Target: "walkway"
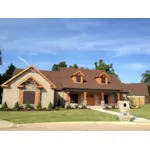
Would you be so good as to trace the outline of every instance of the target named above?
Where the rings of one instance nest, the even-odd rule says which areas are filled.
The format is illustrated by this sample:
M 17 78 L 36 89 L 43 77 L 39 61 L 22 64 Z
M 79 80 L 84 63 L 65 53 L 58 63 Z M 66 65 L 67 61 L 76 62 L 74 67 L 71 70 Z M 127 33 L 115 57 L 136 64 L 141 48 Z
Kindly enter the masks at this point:
M 97 108 L 91 107 L 92 110 L 94 110 L 106 113 L 119 116 L 119 112 L 109 111 L 111 110 L 106 110 L 101 108 Z M 136 117 L 136 116 L 131 115 L 129 116 L 135 120 L 132 121 L 137 122 L 142 122 L 147 123 L 145 122 L 150 123 L 150 120 L 145 118 Z

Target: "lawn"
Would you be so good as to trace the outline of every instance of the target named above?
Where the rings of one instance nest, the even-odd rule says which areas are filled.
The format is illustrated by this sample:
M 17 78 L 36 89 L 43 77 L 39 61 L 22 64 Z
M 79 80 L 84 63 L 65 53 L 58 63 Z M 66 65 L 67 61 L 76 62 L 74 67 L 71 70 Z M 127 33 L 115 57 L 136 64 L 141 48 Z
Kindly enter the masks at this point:
M 131 114 L 138 117 L 142 117 L 145 118 L 150 119 L 150 104 L 146 104 L 148 105 L 143 105 L 141 108 L 137 109 L 132 109 L 130 110 Z
M 141 117 L 145 118 L 150 119 L 150 104 L 146 104 L 148 105 L 144 105 L 140 108 L 136 109 L 130 109 L 130 114 L 136 116 L 137 117 Z M 119 110 L 117 109 L 111 109 L 111 111 L 119 112 Z
M 12 111 L 0 111 L 0 119 L 1 119 L 14 122 L 17 123 L 23 124 L 24 123 L 34 123 L 47 122 L 51 122 L 76 121 L 117 121 L 117 116 L 111 115 L 104 113 L 92 110 L 84 109 L 75 109 L 73 110 L 67 110 L 49 111 Z

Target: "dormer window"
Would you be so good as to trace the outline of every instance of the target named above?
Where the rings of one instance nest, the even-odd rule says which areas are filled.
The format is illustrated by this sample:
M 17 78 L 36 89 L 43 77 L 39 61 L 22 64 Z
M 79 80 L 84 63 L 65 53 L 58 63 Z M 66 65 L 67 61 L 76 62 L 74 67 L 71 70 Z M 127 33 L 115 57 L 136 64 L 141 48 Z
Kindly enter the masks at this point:
M 107 83 L 105 81 L 105 77 L 101 77 L 101 83 L 103 84 Z
M 108 84 L 108 78 L 109 78 L 106 72 L 102 72 L 99 76 L 95 77 L 95 80 L 100 84 Z
M 81 76 L 76 76 L 76 82 L 81 83 Z
M 84 74 L 79 70 L 76 72 L 71 76 L 74 83 L 83 83 L 83 80 Z

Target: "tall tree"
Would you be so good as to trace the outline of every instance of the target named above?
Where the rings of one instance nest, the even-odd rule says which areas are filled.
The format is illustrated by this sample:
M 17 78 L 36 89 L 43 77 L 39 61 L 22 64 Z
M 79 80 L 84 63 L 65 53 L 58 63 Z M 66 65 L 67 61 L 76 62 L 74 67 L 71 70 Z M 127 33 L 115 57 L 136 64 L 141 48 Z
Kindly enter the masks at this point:
M 54 64 L 52 68 L 52 71 L 58 71 L 60 67 L 63 67 L 67 68 L 67 66 L 66 62 L 61 62 L 58 64 Z
M 75 64 L 72 66 L 72 65 L 68 67 L 71 68 L 79 68 L 77 64 Z
M 14 71 L 16 67 L 12 64 L 11 63 L 8 67 L 8 68 L 2 76 L 2 82 L 4 82 L 11 78 L 13 75 Z
M 141 76 L 142 78 L 141 82 L 147 82 L 145 83 L 150 82 L 150 70 L 146 70 Z
M 113 74 L 117 76 L 114 70 L 113 65 L 114 64 L 108 64 L 104 63 L 102 59 L 100 59 L 99 62 L 95 62 L 94 65 L 95 63 L 95 69 L 98 70 L 103 70 L 107 72 L 109 74 Z
M 2 65 L 2 61 L 1 50 L 0 51 L 0 65 Z

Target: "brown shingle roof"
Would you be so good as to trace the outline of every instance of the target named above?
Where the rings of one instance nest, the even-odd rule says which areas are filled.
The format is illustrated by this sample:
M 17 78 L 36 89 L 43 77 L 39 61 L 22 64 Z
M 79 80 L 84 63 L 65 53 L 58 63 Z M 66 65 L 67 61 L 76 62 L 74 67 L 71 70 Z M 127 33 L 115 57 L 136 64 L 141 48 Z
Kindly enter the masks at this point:
M 149 94 L 148 87 L 146 83 L 133 83 L 131 84 L 122 84 L 124 89 L 129 91 L 130 93 L 130 95 L 139 96 L 149 96 Z
M 44 76 L 45 75 L 50 81 L 56 85 L 56 89 L 59 90 L 66 88 L 79 89 L 95 89 L 114 90 L 119 90 L 123 92 L 131 92 L 135 95 L 137 96 L 141 96 L 143 95 L 148 96 L 149 94 L 147 84 L 143 83 L 135 84 L 124 84 L 114 75 L 109 75 L 109 84 L 105 85 L 101 84 L 98 84 L 95 79 L 95 77 L 99 76 L 103 71 L 99 70 L 78 69 L 74 68 L 60 68 L 60 71 L 52 71 L 40 70 Z M 78 71 L 79 70 L 84 74 L 84 78 L 85 82 L 82 84 L 74 83 L 71 78 L 72 75 Z M 24 69 L 15 69 L 14 75 L 18 74 L 19 72 L 23 70 Z

